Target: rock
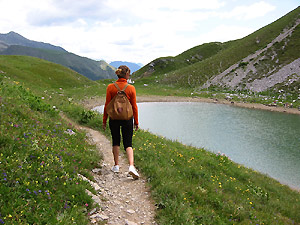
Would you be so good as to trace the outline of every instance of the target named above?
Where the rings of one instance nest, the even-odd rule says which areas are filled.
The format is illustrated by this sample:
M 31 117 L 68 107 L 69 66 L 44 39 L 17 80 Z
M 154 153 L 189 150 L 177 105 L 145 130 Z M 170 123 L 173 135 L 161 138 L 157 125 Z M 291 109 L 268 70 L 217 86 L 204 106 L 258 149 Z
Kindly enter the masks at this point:
M 97 223 L 97 220 L 93 218 L 91 221 L 92 225 L 93 224 Z
M 131 209 L 130 209 L 126 211 L 129 213 L 132 214 L 136 213 L 135 212 L 135 211 Z
M 103 221 L 106 220 L 108 220 L 110 218 L 106 215 L 105 215 L 97 213 L 98 214 L 95 214 L 89 217 L 92 219 L 94 219 L 98 218 Z
M 83 180 L 86 181 L 90 182 L 89 181 L 89 179 L 88 179 L 82 175 L 80 174 L 77 175 Z
M 89 214 L 91 215 L 95 213 L 97 210 L 97 208 L 94 208 Z
M 125 220 L 125 225 L 137 225 L 137 223 L 131 221 Z
M 97 183 L 90 181 L 90 183 L 96 191 L 100 190 L 100 187 Z
M 100 168 L 96 168 L 91 171 L 94 173 L 98 173 L 102 170 Z

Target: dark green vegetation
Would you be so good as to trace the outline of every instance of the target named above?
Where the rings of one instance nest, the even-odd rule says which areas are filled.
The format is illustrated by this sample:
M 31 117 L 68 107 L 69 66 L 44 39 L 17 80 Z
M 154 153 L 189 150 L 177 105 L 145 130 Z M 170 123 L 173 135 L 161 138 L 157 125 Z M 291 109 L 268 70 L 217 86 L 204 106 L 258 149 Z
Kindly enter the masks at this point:
M 93 80 L 115 78 L 114 69 L 110 66 L 104 61 L 96 61 L 85 57 L 81 57 L 72 53 L 68 52 L 61 48 L 48 44 L 32 41 L 25 38 L 20 35 L 13 32 L 6 34 L 1 34 L 0 39 L 0 55 L 19 55 L 30 56 L 39 58 L 62 65 L 71 69 Z

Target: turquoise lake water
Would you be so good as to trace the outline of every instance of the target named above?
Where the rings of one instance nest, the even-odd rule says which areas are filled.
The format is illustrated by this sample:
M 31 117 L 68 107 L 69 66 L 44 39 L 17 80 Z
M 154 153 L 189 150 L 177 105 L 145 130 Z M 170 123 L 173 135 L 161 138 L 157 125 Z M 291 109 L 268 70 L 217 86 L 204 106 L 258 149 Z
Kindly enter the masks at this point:
M 144 129 L 172 140 L 177 140 L 184 144 L 200 147 L 216 153 L 220 152 L 225 154 L 234 161 L 247 167 L 252 168 L 278 180 L 283 183 L 295 188 L 300 189 L 300 116 L 296 115 L 253 109 L 249 109 L 220 104 L 204 103 L 173 103 L 160 102 L 158 103 L 138 103 L 140 128 Z M 101 107 L 97 109 L 101 112 Z

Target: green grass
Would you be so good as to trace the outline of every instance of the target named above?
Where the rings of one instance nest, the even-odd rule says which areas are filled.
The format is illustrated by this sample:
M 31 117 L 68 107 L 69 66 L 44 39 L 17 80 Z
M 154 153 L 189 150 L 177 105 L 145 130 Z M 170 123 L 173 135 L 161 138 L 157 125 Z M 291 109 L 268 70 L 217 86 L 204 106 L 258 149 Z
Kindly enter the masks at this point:
M 84 75 L 92 80 L 103 79 L 108 78 L 112 78 L 116 76 L 113 69 L 104 61 L 96 61 L 85 57 L 81 57 L 72 53 L 64 51 L 49 50 L 49 49 L 34 48 L 18 45 L 12 45 L 5 50 L 0 53 L 4 55 L 24 55 L 31 56 L 47 60 L 64 66 L 74 70 Z
M 95 147 L 88 144 L 83 133 L 75 130 L 73 126 L 60 119 L 57 110 L 61 111 L 74 120 L 101 131 L 102 117 L 87 110 L 80 104 L 81 100 L 95 96 L 104 98 L 107 84 L 112 80 L 100 81 L 76 81 L 71 85 L 63 79 L 58 81 L 54 72 L 61 67 L 28 57 L 3 57 L 0 70 L 5 72 L 0 74 L 0 118 L 1 122 L 0 127 L 0 223 L 11 224 L 48 224 L 87 224 L 87 213 L 93 206 L 91 199 L 83 191 L 91 186 L 77 179 L 77 172 L 92 179 L 88 172 L 99 163 L 100 156 L 95 152 Z M 226 156 L 187 146 L 154 135 L 145 131 L 135 132 L 133 141 L 136 165 L 141 172 L 147 177 L 157 208 L 156 218 L 159 224 L 300 224 L 300 194 L 270 178 L 259 173 L 232 162 Z M 154 95 L 191 96 L 191 89 L 174 87 L 160 84 L 156 86 L 150 79 L 147 87 L 141 80 L 135 83 L 138 95 Z M 221 98 L 225 95 L 216 91 L 211 91 L 197 95 L 211 98 L 215 94 Z M 72 129 L 77 135 L 65 134 L 66 129 Z M 47 70 L 38 69 L 38 63 L 47 66 Z M 52 82 L 43 82 L 43 76 L 51 78 Z M 68 70 L 70 76 L 82 76 Z M 104 133 L 109 137 L 109 129 Z M 256 95 L 257 100 L 263 98 Z M 37 78 L 32 80 L 31 75 Z
M 300 224 L 299 212 L 300 208 L 300 193 L 296 191 L 292 191 L 286 186 L 282 185 L 276 181 L 255 171 L 246 168 L 233 162 L 224 155 L 211 153 L 205 150 L 187 146 L 182 144 L 165 139 L 144 131 L 135 132 L 134 139 L 134 150 L 136 165 L 147 177 L 151 187 L 151 193 L 156 202 L 157 208 L 157 219 L 159 224 L 255 224 Z
M 163 75 L 169 72 L 183 68 L 196 63 L 204 60 L 216 54 L 222 50 L 226 48 L 226 44 L 215 42 L 211 42 L 213 43 L 208 43 L 194 47 L 174 57 L 163 57 L 156 59 L 145 66 L 136 72 L 135 71 L 134 77 L 137 78 L 152 76 L 152 72 L 156 76 Z M 155 69 L 153 72 L 151 68 Z
M 0 75 L 0 118 L 1 122 L 0 129 L 0 224 L 88 224 L 87 214 L 94 205 L 92 199 L 85 193 L 85 189 L 91 189 L 90 185 L 78 178 L 77 174 L 79 173 L 91 178 L 89 171 L 97 165 L 101 158 L 95 147 L 88 144 L 85 134 L 75 129 L 73 125 L 63 121 L 53 107 L 47 103 L 39 96 L 34 95 L 31 91 L 8 79 Z M 76 133 L 72 135 L 67 133 L 68 128 Z

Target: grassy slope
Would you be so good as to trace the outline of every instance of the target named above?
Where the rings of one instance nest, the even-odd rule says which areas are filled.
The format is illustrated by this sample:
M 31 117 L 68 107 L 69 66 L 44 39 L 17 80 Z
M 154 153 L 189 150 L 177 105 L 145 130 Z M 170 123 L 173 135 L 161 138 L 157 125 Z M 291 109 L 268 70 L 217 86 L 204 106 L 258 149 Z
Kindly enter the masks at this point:
M 161 224 L 273 224 L 300 224 L 299 212 L 300 208 L 300 193 L 295 191 L 291 191 L 288 187 L 281 185 L 277 181 L 250 169 L 244 167 L 233 162 L 224 155 L 220 154 L 216 155 L 205 150 L 187 146 L 156 136 L 144 131 L 136 132 L 134 139 L 136 163 L 147 177 L 151 185 L 153 195 L 157 203 L 158 208 L 157 212 L 157 216 Z
M 191 148 L 176 142 L 172 142 L 143 131 L 138 131 L 134 137 L 134 144 L 137 166 L 147 177 L 152 188 L 152 192 L 158 207 L 157 218 L 160 224 L 197 224 L 201 223 L 208 224 L 247 224 L 251 223 L 266 224 L 271 224 L 275 223 L 284 224 L 300 223 L 298 213 L 300 209 L 300 194 L 265 176 L 231 162 L 226 156 L 212 154 L 202 149 Z M 39 79 L 35 79 L 36 82 L 24 74 L 39 76 L 35 70 L 40 66 L 39 74 L 47 74 L 52 77 L 56 69 L 61 67 L 54 64 L 49 65 L 48 70 L 44 70 L 45 62 L 33 58 L 21 57 L 17 61 L 17 57 L 3 57 L 7 60 L 5 66 L 1 66 L 0 70 L 6 72 L 5 75 L 18 82 L 22 80 L 24 87 L 31 87 L 32 91 L 41 96 L 45 96 L 45 102 L 58 105 L 60 109 L 79 121 L 90 120 L 90 125 L 97 129 L 101 123 L 101 117 L 82 113 L 82 107 L 69 101 L 68 98 L 81 99 L 85 96 L 91 96 L 95 95 L 104 96 L 107 82 L 89 82 L 85 88 L 86 83 L 74 79 L 73 87 L 63 81 L 59 81 L 49 84 Z M 37 130 L 34 137 L 40 138 L 41 143 L 46 143 L 46 137 L 42 135 L 43 130 L 52 129 L 51 120 L 56 124 L 57 118 L 35 112 L 30 118 L 37 118 L 33 121 L 26 115 L 31 115 L 32 109 L 23 102 L 23 94 L 18 94 L 14 97 L 1 93 L 6 109 L 2 116 L 13 114 L 14 124 L 29 124 L 17 134 L 20 136 L 31 132 L 30 128 L 37 119 L 47 126 Z M 77 212 L 63 209 L 59 202 L 52 202 L 51 218 L 55 219 L 55 215 L 64 215 L 65 221 L 69 221 L 75 214 L 82 219 Z M 6 134 L 3 144 L 15 142 L 16 130 L 8 126 L 1 126 L 2 132 Z M 48 210 L 44 202 L 35 215 L 30 221 L 38 221 L 38 215 L 42 215 Z M 1 219 L 9 219 L 14 211 L 1 208 Z M 23 201 L 15 203 L 14 196 L 8 199 L 4 198 L 12 207 L 16 208 L 15 204 L 23 205 Z M 29 212 L 38 201 L 35 198 L 31 205 L 20 210 Z M 59 141 L 56 149 L 67 148 L 69 144 Z M 12 164 L 10 174 L 15 179 L 19 175 L 12 169 L 18 165 Z M 32 150 L 24 148 L 24 157 L 30 155 Z M 53 187 L 58 191 L 61 187 L 56 182 L 46 190 Z M 60 135 L 68 127 L 64 125 L 59 131 Z M 90 168 L 90 163 L 80 169 L 84 170 Z M 10 160 L 16 160 L 11 150 Z M 26 185 L 19 190 L 26 193 Z M 66 197 L 67 203 L 70 204 L 70 197 Z M 20 108 L 10 108 L 9 104 L 13 107 L 20 105 Z M 30 62 L 37 67 L 27 66 Z M 21 146 L 24 138 L 19 137 Z M 138 91 L 144 87 L 142 85 L 137 87 Z M 61 92 L 53 92 L 59 90 L 58 86 L 62 88 Z M 6 116 L 5 121 L 12 121 Z M 79 141 L 74 136 L 73 142 Z M 68 191 L 66 196 L 73 196 Z M 18 113 L 25 109 L 26 113 Z M 31 193 L 37 190 L 29 189 Z M 84 156 L 77 155 L 78 159 Z M 34 166 L 39 166 L 37 161 Z M 23 66 L 22 60 L 26 61 Z M 83 199 L 78 200 L 82 203 Z
M 63 66 L 39 59 L 27 56 L 0 56 L 0 70 L 4 71 L 10 74 L 10 77 L 19 81 L 34 85 L 37 89 L 44 88 L 58 88 L 62 87 L 66 88 L 77 87 L 92 84 L 93 82 L 87 78 Z
M 101 159 L 94 146 L 89 144 L 84 133 L 75 130 L 74 126 L 63 121 L 55 110 L 46 101 L 26 88 L 20 85 L 20 82 L 12 78 L 9 79 L 0 74 L 0 193 L 0 224 L 73 224 L 87 224 L 88 220 L 86 215 L 94 206 L 92 199 L 85 193 L 86 188 L 93 191 L 89 185 L 78 178 L 77 173 L 90 177 L 89 171 L 96 166 Z M 67 134 L 68 129 L 75 131 L 74 135 Z M 6 76 L 10 77 L 10 73 L 6 72 Z M 28 74 L 26 70 L 21 71 Z
M 8 47 L 5 51 L 1 52 L 0 54 L 9 55 L 20 55 L 31 56 L 47 60 L 68 67 L 89 78 L 92 80 L 105 79 L 112 78 L 115 76 L 114 71 L 111 67 L 109 67 L 107 63 L 103 61 L 98 62 L 85 57 L 81 57 L 72 53 L 61 51 L 33 48 L 22 46 L 17 45 L 13 45 Z
M 146 76 L 146 77 L 151 75 L 151 73 L 145 75 L 150 69 L 153 65 L 155 72 L 152 74 L 156 76 L 161 75 L 169 72 L 180 69 L 204 60 L 216 54 L 226 47 L 226 44 L 215 42 L 213 43 L 209 43 L 194 47 L 174 57 L 165 57 L 159 58 L 155 60 L 143 67 L 134 74 L 134 78 L 140 78 Z
M 168 70 L 167 76 L 159 76 L 159 82 L 166 84 L 170 84 L 184 86 L 196 87 L 204 83 L 208 79 L 214 75 L 223 71 L 232 65 L 241 61 L 245 57 L 264 47 L 280 34 L 287 25 L 292 26 L 296 18 L 299 18 L 300 12 L 300 7 L 299 7 L 280 19 L 244 38 L 238 40 L 227 42 L 221 45 L 226 46 L 219 51 L 214 51 L 212 44 L 211 50 L 215 54 L 209 55 L 202 60 L 191 65 L 181 66 L 187 63 L 184 62 L 189 58 L 189 54 L 182 54 L 182 57 L 178 62 L 174 61 L 173 70 Z M 298 48 L 290 48 L 288 55 L 284 63 L 288 63 L 299 57 Z M 163 69 L 157 68 L 156 72 L 152 74 L 152 80 L 155 80 L 155 76 L 163 74 L 165 72 Z M 149 64 L 137 72 L 137 77 L 141 75 Z M 185 52 L 194 51 L 192 49 Z M 161 68 L 165 67 L 163 64 Z M 259 43 L 256 41 L 259 40 Z M 295 43 L 297 43 L 297 39 Z

